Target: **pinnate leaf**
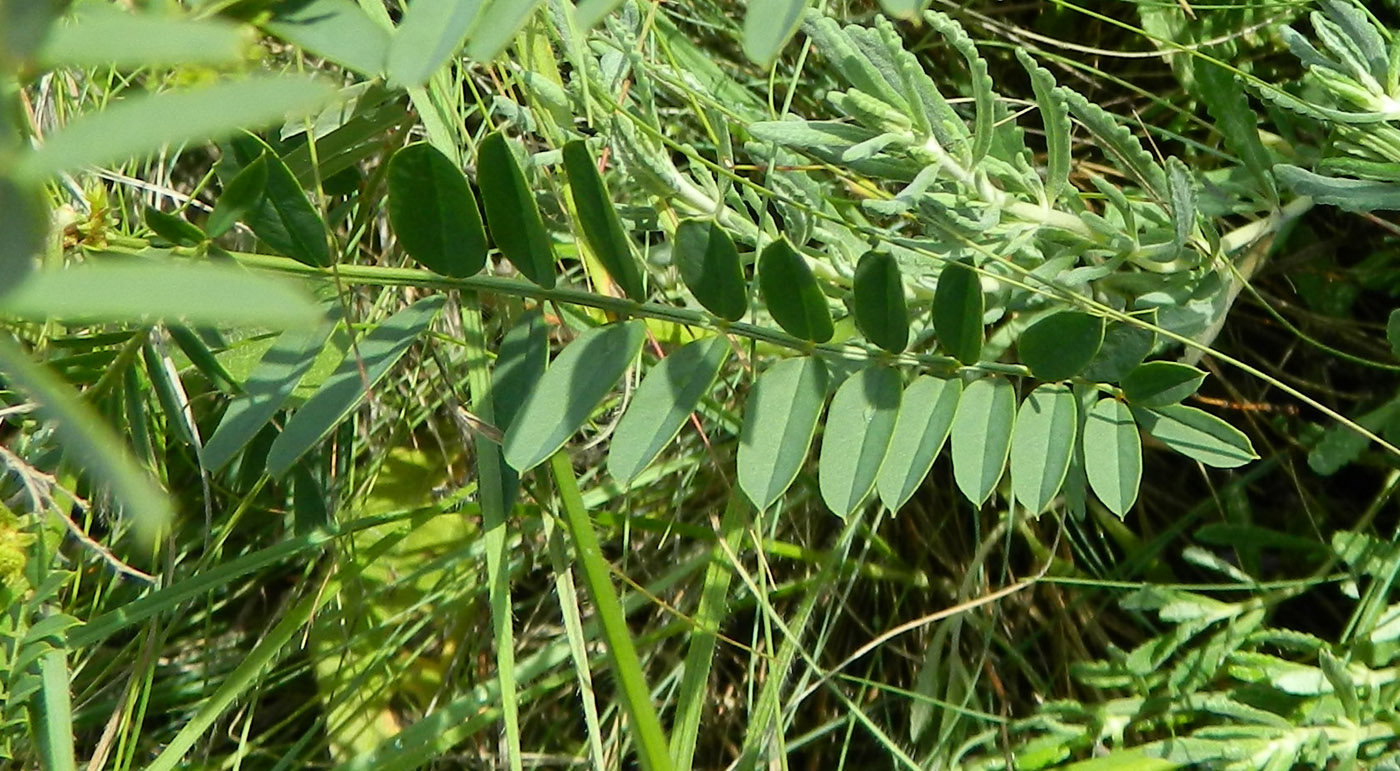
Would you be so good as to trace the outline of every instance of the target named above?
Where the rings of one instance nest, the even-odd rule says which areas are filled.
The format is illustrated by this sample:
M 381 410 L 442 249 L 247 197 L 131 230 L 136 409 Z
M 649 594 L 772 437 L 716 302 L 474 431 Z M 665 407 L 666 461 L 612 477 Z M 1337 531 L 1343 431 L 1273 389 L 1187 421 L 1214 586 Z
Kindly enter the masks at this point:
M 854 275 L 852 305 L 857 327 L 870 341 L 892 353 L 901 353 L 908 344 L 909 318 L 900 272 L 895 258 L 887 252 L 870 251 L 860 259 Z
M 399 241 L 414 259 L 436 273 L 457 278 L 470 277 L 485 266 L 487 246 L 485 233 L 475 200 L 465 176 L 452 160 L 427 143 L 415 143 L 400 149 L 390 160 L 387 177 L 389 195 L 388 210 L 390 222 Z
M 1079 425 L 1077 401 L 1070 388 L 1062 384 L 1046 384 L 1035 389 L 1022 403 L 1015 422 L 1010 453 L 1010 467 L 1013 493 L 1018 501 L 1033 514 L 1041 514 L 1059 492 L 1068 470 Z
M 989 498 L 1003 475 L 1010 446 L 1016 408 L 1014 387 L 1003 378 L 982 378 L 965 387 L 952 423 L 951 449 L 955 482 L 966 497 L 979 507 Z
M 794 481 L 804 462 L 818 423 L 825 400 L 827 376 L 825 365 L 815 357 L 797 357 L 781 361 L 763 373 L 753 387 L 746 403 L 737 459 L 739 486 L 760 512 L 772 505 Z
M 886 508 L 896 512 L 909 500 L 927 474 L 947 439 L 962 392 L 962 380 L 940 379 L 925 375 L 917 378 L 904 391 L 889 450 L 877 480 L 877 489 Z
M 849 377 L 835 393 L 828 413 L 819 462 L 819 486 L 823 500 L 833 513 L 845 519 L 864 502 L 874 487 L 894 431 L 902 394 L 901 379 L 895 370 L 881 366 L 870 366 Z
M 506 433 L 503 445 L 505 461 L 517 471 L 524 473 L 548 459 L 584 424 L 633 363 L 640 352 L 646 331 L 645 322 L 634 320 L 586 330 L 558 355 L 525 401 Z
M 826 299 L 804 258 L 783 238 L 768 245 L 760 255 L 757 268 L 759 288 L 769 312 L 777 323 L 785 330 L 796 337 L 819 343 L 830 340 L 835 331 Z

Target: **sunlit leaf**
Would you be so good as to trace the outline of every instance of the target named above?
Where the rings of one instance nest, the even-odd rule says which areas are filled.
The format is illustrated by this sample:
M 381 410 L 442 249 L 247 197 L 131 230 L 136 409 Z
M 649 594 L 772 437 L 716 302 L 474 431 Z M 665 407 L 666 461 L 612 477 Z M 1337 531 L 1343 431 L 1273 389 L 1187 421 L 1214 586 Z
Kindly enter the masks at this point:
M 1140 365 L 1127 375 L 1121 382 L 1124 395 L 1135 407 L 1159 407 L 1177 403 L 1196 392 L 1206 376 L 1205 372 L 1189 365 L 1166 361 L 1155 361 Z
M 530 281 L 545 288 L 553 288 L 555 284 L 554 255 L 551 239 L 545 228 L 531 187 L 528 183 L 504 136 L 493 132 L 483 139 L 479 147 L 477 179 L 492 240 L 506 258 Z
M 581 427 L 635 361 L 645 337 L 645 323 L 635 320 L 586 330 L 557 356 L 528 397 L 506 433 L 503 446 L 506 463 L 522 474 L 548 459 Z
M 297 384 L 310 368 L 325 345 L 334 325 L 327 323 L 309 330 L 294 330 L 283 333 L 264 354 L 256 368 L 241 385 L 243 393 L 229 403 L 217 428 L 204 445 L 204 462 L 211 471 L 220 469 L 245 447 L 287 401 Z
M 1171 405 L 1158 408 L 1133 408 L 1133 414 L 1141 426 L 1152 436 L 1174 450 L 1206 465 L 1221 468 L 1233 468 L 1258 458 L 1248 437 L 1225 421 L 1201 410 L 1181 405 Z
M 1003 378 L 982 378 L 964 388 L 952 423 L 951 448 L 955 482 L 966 497 L 979 507 L 986 502 L 1002 477 L 1010 447 L 1016 408 L 1014 387 Z
M 1104 323 L 1101 317 L 1077 311 L 1061 311 L 1040 319 L 1023 331 L 1017 342 L 1017 351 L 1022 363 L 1026 365 L 1037 378 L 1048 381 L 1064 380 L 1078 374 L 1091 362 L 1102 344 L 1104 333 Z
M 984 333 L 983 322 L 984 300 L 979 277 L 969 262 L 947 262 L 939 275 L 933 303 L 932 319 L 935 331 L 944 350 L 964 364 L 972 365 L 979 362 Z
M 954 379 L 940 379 L 925 375 L 917 378 L 905 389 L 889 450 L 877 480 L 877 489 L 885 506 L 892 511 L 898 511 L 919 487 L 947 439 L 962 392 L 962 381 Z
M 48 230 L 49 212 L 41 191 L 35 186 L 24 185 L 0 176 L 0 232 L 5 234 L 0 240 L 0 274 L 9 278 L 0 284 L 0 295 L 13 290 L 34 267 L 34 259 L 43 249 Z
M 804 258 L 786 240 L 780 238 L 767 246 L 759 257 L 757 269 L 759 288 L 769 312 L 773 318 L 784 330 L 798 338 L 820 343 L 830 340 L 835 332 L 829 307 L 822 291 Z
M 135 96 L 121 100 L 104 110 L 79 116 L 60 129 L 49 134 L 41 147 L 20 159 L 18 173 L 28 179 L 43 180 L 57 173 L 138 158 L 159 151 L 163 146 L 212 140 L 231 136 L 243 128 L 255 128 L 282 122 L 295 114 L 307 115 L 332 98 L 334 90 L 323 82 L 299 76 L 260 76 L 237 80 L 227 80 L 195 89 Z
M 428 143 L 415 143 L 398 150 L 390 160 L 387 177 L 389 195 L 388 208 L 390 222 L 399 241 L 415 260 L 439 274 L 459 278 L 472 276 L 484 267 L 486 259 L 486 236 L 475 200 L 465 176 L 455 163 Z
M 744 52 L 752 61 L 765 66 L 769 65 L 796 31 L 807 5 L 807 0 L 750 0 L 744 21 L 742 42 Z
M 1082 440 L 1086 474 L 1091 488 L 1108 509 L 1121 518 L 1125 517 L 1137 498 L 1142 471 L 1141 440 L 1130 409 L 1116 399 L 1106 398 L 1098 401 L 1091 409 L 1086 418 Z
M 371 19 L 354 0 L 297 0 L 273 5 L 275 17 L 263 25 L 263 29 L 297 47 L 367 76 L 376 77 L 384 72 L 390 37 L 389 32 Z
M 909 318 L 899 267 L 894 257 L 887 252 L 870 251 L 859 260 L 853 279 L 852 308 L 857 327 L 870 341 L 892 353 L 901 353 L 908 344 Z
M 322 311 L 295 282 L 222 264 L 175 262 L 152 262 L 112 257 L 81 265 L 35 273 L 15 290 L 0 297 L 0 311 L 18 317 L 40 320 L 93 321 L 181 321 L 191 324 L 226 324 L 278 328 L 314 325 Z M 162 291 L 152 292 L 151 287 L 160 287 Z
M 1034 515 L 1043 512 L 1059 492 L 1066 476 L 1079 426 L 1077 401 L 1070 388 L 1062 384 L 1046 384 L 1035 389 L 1022 403 L 1015 422 L 1010 453 L 1010 468 L 1013 494 L 1020 503 Z
M 637 389 L 612 438 L 607 462 L 609 473 L 620 482 L 628 484 L 674 439 L 688 417 L 713 386 L 728 355 L 730 342 L 721 335 L 692 342 L 666 356 L 647 375 Z
M 80 6 L 76 18 L 53 28 L 39 53 L 39 58 L 47 64 L 82 67 L 113 66 L 123 68 L 205 65 L 209 66 L 238 64 L 241 60 L 246 39 L 239 27 L 216 18 L 198 20 L 160 13 L 123 11 L 112 5 L 87 3 Z
M 747 311 L 747 287 L 738 251 L 728 233 L 715 222 L 703 220 L 685 220 L 677 227 L 671 256 L 686 286 L 706 309 L 725 320 L 738 321 Z
M 895 429 L 902 393 L 902 385 L 898 372 L 879 365 L 868 367 L 847 378 L 833 397 L 828 413 L 819 462 L 819 488 L 824 501 L 830 510 L 843 519 L 859 508 L 872 491 Z
M 646 300 L 646 291 L 630 239 L 622 225 L 594 159 L 583 140 L 573 140 L 563 147 L 563 158 L 570 185 L 571 196 L 578 213 L 578 225 L 588 246 L 626 296 L 639 302 Z
M 355 410 L 431 322 L 445 304 L 445 296 L 433 295 L 421 299 L 380 323 L 358 343 L 337 369 L 289 420 L 269 450 L 266 465 L 267 473 L 279 477 Z
M 485 63 L 494 59 L 504 50 L 537 7 L 540 0 L 487 0 L 478 15 L 467 43 L 467 55 L 472 60 Z
M 781 361 L 762 374 L 754 385 L 746 403 L 737 459 L 739 486 L 758 510 L 765 510 L 783 494 L 796 478 L 806 458 L 825 400 L 827 375 L 825 364 L 813 357 L 797 357 Z
M 483 0 L 416 0 L 408 8 L 389 42 L 387 58 L 387 73 L 393 83 L 405 88 L 421 86 L 460 49 L 483 4 Z

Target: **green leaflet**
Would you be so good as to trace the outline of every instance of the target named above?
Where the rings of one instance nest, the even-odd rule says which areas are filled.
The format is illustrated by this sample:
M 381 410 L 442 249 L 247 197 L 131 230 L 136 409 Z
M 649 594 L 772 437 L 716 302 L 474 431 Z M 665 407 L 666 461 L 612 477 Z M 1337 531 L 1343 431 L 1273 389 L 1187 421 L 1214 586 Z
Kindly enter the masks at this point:
M 581 0 L 575 8 L 575 19 L 580 29 L 587 30 L 594 26 L 621 4 L 622 0 Z
M 764 66 L 770 65 L 782 48 L 796 31 L 808 4 L 807 0 L 753 0 L 749 3 L 743 26 L 742 44 L 745 55 L 754 62 Z
M 505 435 L 503 446 L 505 461 L 517 471 L 524 473 L 548 459 L 583 425 L 636 359 L 645 338 L 645 322 L 635 320 L 586 330 L 558 355 L 526 399 Z
M 1174 243 L 1179 250 L 1186 247 L 1194 230 L 1197 216 L 1196 194 L 1193 180 L 1185 164 L 1178 158 L 1174 156 L 1167 159 L 1168 184 Z
M 877 480 L 877 489 L 883 503 L 891 511 L 897 511 L 909 500 L 929 471 L 948 436 L 963 389 L 961 380 L 952 379 L 946 380 L 924 375 L 915 379 L 904 391 L 889 449 Z
M 283 405 L 294 389 L 315 361 L 335 325 L 327 323 L 316 328 L 284 332 L 264 354 L 257 366 L 242 385 L 243 393 L 231 401 L 212 436 L 206 442 L 203 451 L 205 465 L 211 470 L 218 470 L 230 461 L 262 428 Z
M 1010 466 L 1012 489 L 1016 499 L 1036 516 L 1045 510 L 1061 489 L 1069 466 L 1079 426 L 1077 400 L 1069 387 L 1062 384 L 1046 384 L 1035 389 L 1022 403 L 1015 420 L 1010 453 Z
M 1174 450 L 1206 465 L 1221 468 L 1233 468 L 1258 458 L 1247 436 L 1223 420 L 1198 409 L 1177 404 L 1158 408 L 1133 408 L 1133 414 L 1139 423 L 1152 436 Z
M 280 476 L 355 410 L 431 322 L 445 304 L 445 296 L 433 295 L 421 299 L 378 324 L 341 363 L 334 372 L 288 421 L 268 452 L 266 468 L 269 475 Z
M 335 90 L 320 81 L 295 76 L 261 77 L 224 81 L 195 89 L 134 96 L 117 102 L 102 111 L 81 115 L 48 136 L 41 148 L 21 155 L 15 177 L 38 182 L 62 171 L 76 171 L 84 167 L 114 163 L 155 153 L 163 146 L 206 141 L 234 135 L 241 127 L 258 127 L 284 122 L 289 114 L 306 115 L 332 98 Z
M 630 239 L 623 227 L 595 162 L 583 140 L 573 140 L 563 147 L 563 158 L 570 185 L 571 196 L 577 211 L 577 225 L 590 249 L 627 297 L 639 302 L 646 301 L 646 291 Z
M 704 220 L 685 220 L 678 225 L 674 238 L 672 258 L 686 286 L 706 309 L 720 318 L 730 321 L 739 321 L 747 311 L 747 286 L 737 248 L 728 233 L 715 222 Z
M 466 52 L 470 59 L 483 63 L 492 61 L 506 48 L 539 4 L 539 0 L 486 0 L 473 26 L 467 43 Z
M 55 26 L 39 52 L 39 59 L 49 65 L 64 65 L 84 68 L 108 65 L 124 69 L 197 65 L 224 66 L 240 64 L 243 54 L 243 38 L 239 27 L 217 18 L 202 20 L 156 13 L 130 13 L 109 5 L 81 4 L 74 22 Z
M 799 357 L 782 360 L 762 374 L 754 385 L 746 402 L 737 458 L 739 486 L 759 511 L 766 510 L 785 492 L 795 479 L 805 460 L 825 401 L 827 374 L 825 364 L 813 357 Z
M 152 207 L 145 207 L 143 211 L 144 219 L 148 227 L 158 236 L 174 245 L 181 246 L 194 246 L 206 240 L 205 233 L 198 227 L 188 222 L 181 216 L 160 211 Z
M 407 10 L 389 42 L 387 57 L 387 72 L 392 83 L 407 88 L 421 86 L 460 49 L 477 16 L 484 0 L 416 0 Z
M 1113 322 L 1108 325 L 1100 349 L 1088 366 L 1081 373 L 1084 378 L 1096 382 L 1118 382 L 1143 361 L 1154 345 L 1156 336 L 1153 330 L 1121 322 Z M 1152 319 L 1155 324 L 1155 310 Z
M 531 188 L 524 175 L 504 136 L 497 131 L 483 138 L 478 151 L 478 182 L 492 239 L 505 257 L 530 281 L 547 289 L 555 286 L 554 255 L 551 238 L 545 228 Z
M 366 14 L 354 0 L 309 0 L 309 2 L 273 5 L 275 17 L 262 27 L 270 33 L 301 48 L 368 77 L 380 76 L 385 70 L 390 34 Z
M 849 377 L 836 392 L 829 408 L 819 462 L 819 487 L 824 502 L 833 513 L 844 519 L 859 508 L 872 491 L 895 429 L 902 393 L 901 377 L 895 370 L 881 366 L 870 366 Z
M 1104 335 L 1104 322 L 1101 317 L 1077 311 L 1062 311 L 1053 313 L 1038 320 L 1023 331 L 1017 341 L 1018 356 L 1037 378 L 1047 381 L 1065 380 L 1078 374 L 1091 362 L 1102 344 Z
M 407 252 L 417 261 L 438 274 L 459 278 L 470 277 L 485 266 L 487 246 L 485 233 L 475 199 L 465 176 L 453 161 L 427 143 L 415 143 L 400 149 L 390 160 L 387 176 L 389 218 L 395 234 Z
M 1135 407 L 1159 407 L 1177 403 L 1196 392 L 1206 375 L 1204 371 L 1182 363 L 1163 361 L 1155 361 L 1140 365 L 1127 375 L 1121 382 L 1124 395 Z
M 826 299 L 804 258 L 783 238 L 768 245 L 760 255 L 757 268 L 759 289 L 770 314 L 783 329 L 794 336 L 817 343 L 827 342 L 835 334 L 832 319 Z
M 1400 185 L 1388 182 L 1341 178 L 1320 175 L 1289 164 L 1278 164 L 1274 166 L 1274 174 L 1296 194 L 1309 196 L 1321 203 L 1333 205 L 1348 211 L 1363 212 L 1382 210 L 1400 210 Z
M 964 364 L 971 365 L 980 360 L 984 331 L 983 325 L 984 301 L 979 277 L 968 261 L 948 261 L 939 275 L 933 303 L 932 318 L 934 329 L 944 350 Z
M 46 202 L 38 186 L 23 185 L 12 180 L 0 177 L 0 232 L 6 235 L 0 239 L 0 274 L 8 278 L 0 286 L 0 296 L 21 285 L 21 280 L 33 270 L 35 256 L 43 250 L 50 218 Z
M 14 291 L 0 296 L 0 311 L 21 318 L 41 320 L 133 322 L 183 321 L 189 324 L 224 324 L 274 328 L 310 326 L 322 315 L 320 309 L 296 283 L 229 265 L 209 263 L 138 261 L 109 257 L 72 268 L 34 273 Z M 151 287 L 161 287 L 161 292 L 152 292 Z
M 536 307 L 522 314 L 507 332 L 501 342 L 491 374 L 491 396 L 494 424 L 502 433 L 509 429 L 528 396 L 537 385 L 547 368 L 549 348 L 549 327 L 540 308 Z M 503 508 L 509 511 L 518 492 L 519 478 L 515 470 L 501 460 L 500 466 Z
M 907 18 L 911 17 L 921 10 L 926 4 L 925 0 L 880 0 L 880 4 L 884 12 L 889 15 L 899 18 Z
M 327 229 L 321 215 L 308 199 L 306 192 L 286 165 L 271 148 L 255 136 L 244 135 L 232 141 L 236 154 L 244 163 L 255 163 L 258 157 L 263 158 L 267 168 L 266 187 L 258 203 L 250 208 L 245 220 L 258 237 L 275 251 L 310 266 L 329 267 L 332 259 L 327 240 Z
M 267 189 L 268 164 L 265 155 L 260 154 L 257 158 L 242 168 L 224 187 L 206 223 L 206 232 L 211 239 L 221 236 L 260 205 Z
M 1108 158 L 1122 171 L 1138 182 L 1146 191 L 1161 200 L 1168 200 L 1166 176 L 1163 170 L 1143 147 L 1137 137 L 1110 114 L 1078 93 L 1063 86 L 1057 86 L 1056 91 L 1064 100 L 1069 109 L 1089 132 Z
M 1047 153 L 1045 186 L 1046 190 L 1045 201 L 1053 207 L 1063 192 L 1067 189 L 1071 158 L 1071 125 L 1067 108 L 1062 95 L 1055 90 L 1056 83 L 1052 74 L 1040 66 L 1022 49 L 1017 48 L 1016 53 L 1018 60 L 1029 75 L 1045 131 Z
M 1400 359 L 1400 310 L 1393 310 L 1388 316 L 1386 328 L 1386 337 L 1391 347 L 1392 354 Z
M 976 507 L 984 504 L 996 487 L 1004 472 L 1011 441 L 1016 408 L 1014 387 L 1003 378 L 982 378 L 965 387 L 952 422 L 951 451 L 955 480 L 960 490 Z
M 835 157 L 880 137 L 880 132 L 860 126 L 834 121 L 787 120 L 783 121 L 754 122 L 746 128 L 755 139 L 774 142 L 791 148 L 820 153 Z
M 970 165 L 976 166 L 985 156 L 993 143 L 996 97 L 986 61 L 982 59 L 975 45 L 960 24 L 945 14 L 938 12 L 925 12 L 925 19 L 929 25 L 947 40 L 949 44 L 963 56 L 968 65 L 975 109 L 973 137 Z
M 636 391 L 612 438 L 607 462 L 609 473 L 622 484 L 629 484 L 674 439 L 688 417 L 714 385 L 729 352 L 729 340 L 722 335 L 691 342 L 663 358 L 646 376 Z
M 852 297 L 852 308 L 857 327 L 871 342 L 892 353 L 901 353 L 908 345 L 909 317 L 899 267 L 894 257 L 887 252 L 870 251 L 860 259 L 854 274 Z

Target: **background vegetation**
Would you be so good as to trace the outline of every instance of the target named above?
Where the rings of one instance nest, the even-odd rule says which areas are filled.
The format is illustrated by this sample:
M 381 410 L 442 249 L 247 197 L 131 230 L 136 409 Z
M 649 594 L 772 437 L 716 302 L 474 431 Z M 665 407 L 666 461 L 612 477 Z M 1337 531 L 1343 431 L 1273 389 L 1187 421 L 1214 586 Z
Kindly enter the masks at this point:
M 1400 8 L 1349 2 L 814 2 L 394 0 L 0 0 L 0 711 L 0 757 L 12 768 L 1180 768 L 1400 768 L 1396 507 L 1400 450 L 1400 227 Z

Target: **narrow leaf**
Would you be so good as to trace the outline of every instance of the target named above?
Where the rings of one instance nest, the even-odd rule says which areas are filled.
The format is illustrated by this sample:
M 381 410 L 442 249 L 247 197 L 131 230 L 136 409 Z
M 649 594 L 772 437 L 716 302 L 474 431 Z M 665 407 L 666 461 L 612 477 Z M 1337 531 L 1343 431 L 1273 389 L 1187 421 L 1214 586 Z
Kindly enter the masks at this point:
M 1017 350 L 1020 359 L 1038 379 L 1049 381 L 1065 380 L 1079 373 L 1091 362 L 1102 344 L 1104 333 L 1104 323 L 1101 317 L 1077 311 L 1061 311 L 1042 318 L 1023 331 L 1017 342 Z
M 427 143 L 415 143 L 400 149 L 390 160 L 387 176 L 389 197 L 388 210 L 391 225 L 401 244 L 415 260 L 439 274 L 459 278 L 472 276 L 484 267 L 486 259 L 486 236 L 474 197 L 464 174 L 453 161 Z
M 706 309 L 717 316 L 728 321 L 739 321 L 747 311 L 747 287 L 738 251 L 728 233 L 715 222 L 703 220 L 685 220 L 677 227 L 671 256 L 686 286 Z
M 233 266 L 209 263 L 155 262 L 110 258 L 63 269 L 35 273 L 15 290 L 0 297 L 0 311 L 25 319 L 106 322 L 135 321 L 182 321 L 189 324 L 224 324 L 279 328 L 310 326 L 322 315 L 320 309 L 295 283 L 273 276 L 255 273 Z
M 221 82 L 197 89 L 159 93 L 126 98 L 99 112 L 82 115 L 50 135 L 37 151 L 24 155 L 19 164 L 19 176 L 40 182 L 59 172 L 124 161 L 154 153 L 166 145 L 214 140 L 234 135 L 240 128 L 256 128 L 285 121 L 291 115 L 307 115 L 332 97 L 335 91 L 323 82 L 296 76 L 266 76 Z
M 467 54 L 470 59 L 483 63 L 492 61 L 505 49 L 539 4 L 539 0 L 486 0 L 475 21 L 467 45 Z
M 898 511 L 912 496 L 929 471 L 947 439 L 962 392 L 962 381 L 954 379 L 945 380 L 924 375 L 917 378 L 905 389 L 889 450 L 877 480 L 877 489 L 884 504 L 890 511 Z
M 74 21 L 54 27 L 40 52 L 40 60 L 50 65 L 63 65 L 83 68 L 107 65 L 125 69 L 132 68 L 202 65 L 209 66 L 234 65 L 242 61 L 245 40 L 239 27 L 217 19 L 196 20 L 175 15 L 127 12 L 110 5 L 83 4 Z
M 1046 202 L 1053 206 L 1068 187 L 1071 156 L 1071 124 L 1067 108 L 1062 95 L 1055 90 L 1056 83 L 1052 74 L 1040 66 L 1021 48 L 1016 48 L 1017 59 L 1030 75 L 1033 90 L 1045 132 L 1046 142 Z
M 320 214 L 310 201 L 305 190 L 287 166 L 265 142 L 255 136 L 246 134 L 232 141 L 236 154 L 247 156 L 244 162 L 255 163 L 260 156 L 266 165 L 266 184 L 262 196 L 249 211 L 245 221 L 258 237 L 273 250 L 309 266 L 328 267 L 332 260 L 327 238 L 327 228 Z
M 713 386 L 728 355 L 730 342 L 722 335 L 692 342 L 667 356 L 651 370 L 636 391 L 613 436 L 607 461 L 609 473 L 621 483 L 628 484 L 675 438 L 687 418 Z
M 746 402 L 737 459 L 739 486 L 758 510 L 766 510 L 783 494 L 796 478 L 805 460 L 825 401 L 827 374 L 824 364 L 813 356 L 782 360 L 759 377 Z
M 787 332 L 802 339 L 820 343 L 830 340 L 834 333 L 833 323 L 826 299 L 804 258 L 783 237 L 767 246 L 760 255 L 757 267 L 759 289 L 773 319 Z
M 235 224 L 260 207 L 267 189 L 267 162 L 265 156 L 259 154 L 258 158 L 242 168 L 224 188 L 206 224 L 206 231 L 210 238 L 217 238 L 232 228 Z
M 555 261 L 551 239 L 545 228 L 531 188 L 524 175 L 504 136 L 497 132 L 487 135 L 480 144 L 478 154 L 478 182 L 492 239 L 501 252 L 527 279 L 544 288 L 553 288 L 555 284 Z
M 983 324 L 984 300 L 979 277 L 968 261 L 947 262 L 940 273 L 934 296 L 932 315 L 933 326 L 941 344 L 947 353 L 967 365 L 976 364 L 980 358 L 984 332 Z
M 892 353 L 901 353 L 908 344 L 909 318 L 899 267 L 894 257 L 888 252 L 870 251 L 861 258 L 854 273 L 852 304 L 856 325 L 870 341 Z
M 583 140 L 573 140 L 563 147 L 563 160 L 570 184 L 571 196 L 577 211 L 578 225 L 588 246 L 627 297 L 639 302 L 646 301 L 646 292 L 631 241 L 623 228 L 594 159 Z
M 1180 405 L 1172 405 L 1158 408 L 1133 409 L 1133 414 L 1148 433 L 1174 450 L 1206 465 L 1221 468 L 1233 468 L 1258 458 L 1248 437 L 1225 421 L 1201 410 Z
M 769 66 L 797 30 L 807 5 L 807 0 L 751 0 L 744 19 L 742 44 L 745 55 L 754 62 L 764 66 Z
M 1132 413 L 1126 405 L 1113 398 L 1105 398 L 1097 402 L 1090 410 L 1085 422 L 1082 443 L 1086 474 L 1091 488 L 1108 509 L 1121 518 L 1125 517 L 1137 498 L 1142 471 L 1141 440 Z
M 277 15 L 263 26 L 268 32 L 304 50 L 366 76 L 375 77 L 384 73 L 390 38 L 389 32 L 370 18 L 354 0 L 303 0 L 299 2 L 277 4 L 272 7 Z
M 282 406 L 317 358 L 335 325 L 327 323 L 317 328 L 284 332 L 264 354 L 257 366 L 242 385 L 243 393 L 230 402 L 217 428 L 204 447 L 204 462 L 209 469 L 218 470 L 230 461 L 267 423 Z
M 1015 422 L 1010 453 L 1010 468 L 1013 492 L 1017 500 L 1030 512 L 1037 515 L 1044 511 L 1059 492 L 1066 476 L 1079 426 L 1077 401 L 1070 388 L 1062 384 L 1046 384 L 1035 389 L 1022 403 Z
M 408 8 L 390 41 L 387 57 L 387 72 L 393 83 L 405 88 L 421 86 L 459 50 L 484 0 L 416 0 Z
M 636 320 L 586 330 L 559 354 L 526 400 L 505 436 L 503 446 L 506 463 L 523 474 L 548 459 L 581 427 L 635 361 L 645 337 L 645 323 Z
M 1153 361 L 1138 366 L 1122 380 L 1123 395 L 1136 407 L 1160 407 L 1177 403 L 1196 392 L 1206 376 L 1205 372 L 1186 364 L 1164 361 Z
M 359 342 L 352 353 L 290 419 L 269 450 L 266 465 L 267 473 L 279 477 L 355 410 L 431 322 L 444 305 L 445 296 L 433 295 L 421 299 L 382 322 Z
M 1400 185 L 1390 182 L 1341 178 L 1320 175 L 1289 164 L 1279 164 L 1273 167 L 1275 175 L 1296 194 L 1309 196 L 1318 202 L 1337 206 L 1347 211 L 1364 212 L 1383 210 L 1400 210 Z
M 983 378 L 972 383 L 964 389 L 952 423 L 951 448 L 955 482 L 966 497 L 979 507 L 986 502 L 1002 477 L 1006 464 L 1015 418 L 1015 395 L 1013 386 L 1003 378 Z
M 828 413 L 819 462 L 819 486 L 824 502 L 833 513 L 844 519 L 859 508 L 873 490 L 895 428 L 903 388 L 896 370 L 881 366 L 870 366 L 849 377 L 835 393 Z
M 194 246 L 206 240 L 205 233 L 198 227 L 188 222 L 178 215 L 167 213 L 151 207 L 145 207 L 143 211 L 143 217 L 148 227 L 160 238 L 174 245 L 181 246 Z
M 119 438 L 108 428 L 104 419 L 67 384 L 49 370 L 35 363 L 6 335 L 0 335 L 0 371 L 10 385 L 26 393 L 38 406 L 38 418 L 52 425 L 68 462 L 95 483 L 107 485 L 140 536 L 151 544 L 173 517 L 173 511 L 163 491 L 135 462 Z
M 1277 201 L 1278 193 L 1271 170 L 1272 162 L 1259 134 L 1257 114 L 1249 103 L 1242 86 L 1233 73 L 1221 66 L 1203 59 L 1192 59 L 1194 74 L 1200 87 L 1194 90 L 1214 120 L 1213 126 L 1220 133 L 1226 148 L 1238 157 L 1268 200 Z

